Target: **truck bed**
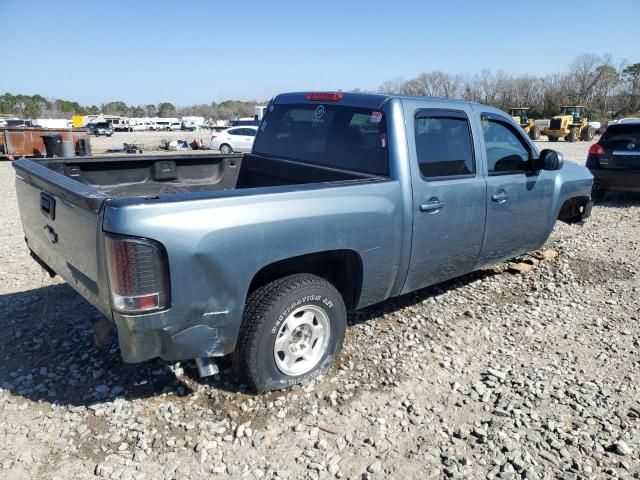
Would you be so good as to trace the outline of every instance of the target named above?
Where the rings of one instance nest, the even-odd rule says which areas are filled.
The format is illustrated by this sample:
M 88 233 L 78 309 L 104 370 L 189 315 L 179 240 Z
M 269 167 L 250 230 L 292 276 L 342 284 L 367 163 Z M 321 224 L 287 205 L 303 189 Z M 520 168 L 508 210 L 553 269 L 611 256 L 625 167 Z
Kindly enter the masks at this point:
M 262 157 L 249 154 L 238 154 L 182 155 L 172 155 L 105 157 L 100 158 L 94 157 L 37 160 L 38 164 L 88 186 L 112 198 L 149 197 L 178 193 L 214 191 L 314 183 L 356 180 L 376 177 L 368 174 L 325 167 L 280 159 Z
M 226 155 L 177 154 L 172 155 L 68 158 L 30 160 L 22 159 L 12 162 L 16 172 L 16 190 L 27 245 L 37 260 L 58 274 L 107 316 L 112 315 L 103 262 L 103 230 L 125 234 L 113 226 L 112 215 L 134 214 L 137 209 L 119 208 L 143 202 L 150 219 L 153 215 L 149 208 L 163 215 L 176 209 L 187 213 L 199 208 L 226 209 L 231 205 L 251 205 L 245 214 L 266 203 L 270 193 L 291 194 L 301 202 L 303 198 L 311 197 L 314 206 L 322 195 L 316 192 L 320 187 L 329 189 L 349 185 L 367 187 L 370 183 L 387 182 L 388 178 L 357 172 L 280 159 L 238 154 Z M 146 229 L 136 231 L 138 236 L 149 235 L 169 245 L 163 234 Z M 204 215 L 198 221 L 199 226 L 218 216 Z M 214 202 L 201 202 L 198 208 L 187 203 L 208 198 Z M 347 196 L 360 190 L 344 189 Z M 259 217 L 263 224 L 268 215 Z M 289 210 L 288 215 L 295 215 L 294 210 Z M 105 219 L 108 210 L 110 217 Z

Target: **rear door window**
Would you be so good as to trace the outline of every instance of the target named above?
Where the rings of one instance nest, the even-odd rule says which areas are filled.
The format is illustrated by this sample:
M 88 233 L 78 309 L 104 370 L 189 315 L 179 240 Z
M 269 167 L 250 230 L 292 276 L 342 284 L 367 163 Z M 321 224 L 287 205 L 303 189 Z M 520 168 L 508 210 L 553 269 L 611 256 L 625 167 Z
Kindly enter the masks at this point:
M 373 109 L 353 107 L 336 104 L 327 104 L 312 103 L 308 104 L 274 104 L 266 112 L 252 150 L 256 154 L 294 160 L 320 165 L 358 171 L 372 174 L 389 176 L 389 167 L 386 122 L 384 113 Z
M 468 118 L 464 112 L 441 110 L 424 110 L 417 113 L 414 123 L 417 158 L 421 174 L 424 178 L 429 179 L 444 177 L 457 177 L 475 175 L 475 163 L 470 126 Z

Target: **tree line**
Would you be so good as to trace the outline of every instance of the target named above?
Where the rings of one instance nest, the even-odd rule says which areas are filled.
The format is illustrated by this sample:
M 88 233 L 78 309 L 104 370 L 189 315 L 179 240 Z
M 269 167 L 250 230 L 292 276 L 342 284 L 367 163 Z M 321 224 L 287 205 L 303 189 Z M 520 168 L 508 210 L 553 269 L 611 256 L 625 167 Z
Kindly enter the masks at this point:
M 74 115 L 95 115 L 99 114 L 128 116 L 133 117 L 170 117 L 194 115 L 215 119 L 228 119 L 236 117 L 252 117 L 255 100 L 246 102 L 230 100 L 218 103 L 202 104 L 179 108 L 168 102 L 162 102 L 156 105 L 152 104 L 132 106 L 120 101 L 113 101 L 99 105 L 83 106 L 76 102 L 59 99 L 47 99 L 40 95 L 14 95 L 8 92 L 0 95 L 0 114 L 13 115 L 23 118 L 69 118 Z
M 512 107 L 531 107 L 530 118 L 548 118 L 558 113 L 560 107 L 565 104 L 580 104 L 588 107 L 592 119 L 604 120 L 626 116 L 638 115 L 640 111 L 640 63 L 615 62 L 611 55 L 583 54 L 574 59 L 569 65 L 566 72 L 541 76 L 529 75 L 512 75 L 499 71 L 484 70 L 475 74 L 453 74 L 441 71 L 427 71 L 410 80 L 397 79 L 385 81 L 376 92 L 464 99 L 494 106 L 506 110 Z M 0 114 L 11 114 L 26 118 L 49 117 L 69 117 L 73 115 L 108 114 L 136 117 L 166 117 L 195 115 L 216 120 L 253 116 L 253 106 L 259 102 L 251 101 L 245 102 L 232 100 L 195 105 L 179 108 L 168 102 L 153 104 L 132 106 L 120 101 L 113 101 L 99 105 L 83 106 L 75 102 L 57 99 L 47 99 L 40 95 L 14 95 L 7 93 L 0 96 Z
M 629 64 L 622 62 L 616 65 L 611 55 L 600 56 L 592 54 L 583 54 L 573 60 L 565 73 L 559 73 L 542 76 L 528 75 L 510 75 L 501 71 L 495 72 L 484 70 L 476 74 L 452 74 L 440 71 L 425 72 L 410 80 L 395 79 L 386 81 L 379 87 L 378 92 L 463 99 L 494 106 L 504 110 L 514 107 L 531 107 L 530 118 L 548 118 L 557 114 L 562 104 L 585 105 L 594 119 L 604 120 L 637 114 L 640 112 L 640 63 Z

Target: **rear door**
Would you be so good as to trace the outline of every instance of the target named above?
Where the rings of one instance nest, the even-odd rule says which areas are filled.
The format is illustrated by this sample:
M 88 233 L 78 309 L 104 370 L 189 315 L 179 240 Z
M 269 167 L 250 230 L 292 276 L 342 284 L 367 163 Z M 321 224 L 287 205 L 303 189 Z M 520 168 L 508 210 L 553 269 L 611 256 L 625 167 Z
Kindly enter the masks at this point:
M 474 139 L 470 119 L 473 113 L 469 106 L 462 104 L 455 109 L 443 108 L 420 109 L 412 113 L 412 125 L 408 125 L 407 132 L 412 160 L 411 167 L 414 204 L 413 223 L 413 236 L 410 265 L 403 291 L 408 292 L 472 271 L 480 252 L 485 224 L 486 183 L 480 172 L 476 151 L 479 145 Z
M 480 118 L 482 129 L 482 152 L 485 156 L 487 183 L 487 193 L 486 206 L 487 214 L 485 234 L 478 266 L 499 262 L 538 248 L 545 242 L 554 223 L 552 208 L 555 172 L 541 170 L 536 172 L 532 171 L 532 158 L 538 154 L 521 130 L 505 117 L 497 114 L 480 112 Z

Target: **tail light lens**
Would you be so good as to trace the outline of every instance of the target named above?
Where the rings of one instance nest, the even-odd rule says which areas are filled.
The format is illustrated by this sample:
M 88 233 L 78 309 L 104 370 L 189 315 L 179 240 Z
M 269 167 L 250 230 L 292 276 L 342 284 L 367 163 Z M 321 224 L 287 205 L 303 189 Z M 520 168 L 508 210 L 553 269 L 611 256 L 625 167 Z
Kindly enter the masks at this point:
M 107 267 L 111 291 L 111 298 L 113 307 L 116 311 L 124 313 L 141 313 L 166 308 L 169 304 L 169 280 L 167 258 L 164 248 L 158 243 L 152 240 L 106 235 L 106 253 Z
M 596 143 L 591 146 L 588 153 L 590 155 L 606 155 L 606 152 L 604 148 L 600 145 Z

